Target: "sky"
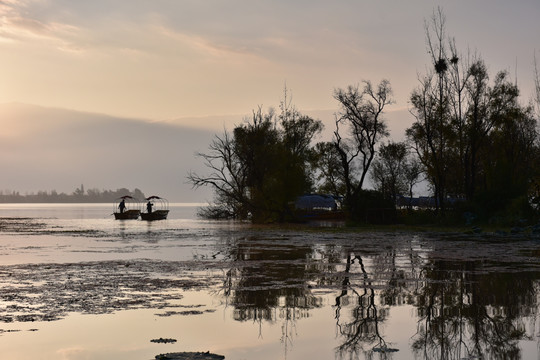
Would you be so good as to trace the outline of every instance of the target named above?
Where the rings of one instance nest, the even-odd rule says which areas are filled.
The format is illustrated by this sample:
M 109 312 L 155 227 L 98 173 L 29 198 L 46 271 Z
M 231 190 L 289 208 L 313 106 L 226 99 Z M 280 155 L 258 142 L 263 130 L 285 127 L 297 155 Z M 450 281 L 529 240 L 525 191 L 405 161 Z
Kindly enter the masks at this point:
M 195 152 L 204 150 L 214 135 L 212 131 L 201 130 L 160 122 L 152 122 L 129 118 L 121 118 L 104 115 L 16 103 L 0 105 L 0 118 L 5 127 L 0 134 L 0 191 L 7 194 L 17 190 L 22 195 L 44 191 L 70 194 L 82 185 L 84 189 L 111 190 L 126 188 L 132 191 L 139 188 L 146 196 L 157 195 L 176 202 L 209 202 L 213 196 L 210 189 L 193 190 L 185 178 L 190 171 L 202 172 L 206 170 Z
M 536 0 L 463 0 L 443 1 L 411 0 L 405 1 L 323 0 L 91 0 L 0 0 L 0 104 L 19 103 L 120 118 L 158 122 L 219 132 L 260 106 L 264 109 L 278 106 L 285 86 L 289 89 L 294 105 L 302 112 L 321 116 L 327 127 L 331 127 L 332 115 L 338 108 L 332 94 L 335 89 L 360 84 L 365 79 L 375 83 L 388 78 L 394 91 L 395 104 L 387 108 L 391 131 L 397 139 L 412 120 L 408 112 L 408 98 L 429 63 L 425 38 L 425 23 L 439 5 L 445 14 L 448 34 L 454 37 L 460 52 L 478 53 L 485 61 L 493 78 L 498 70 L 508 70 L 521 87 L 524 102 L 532 96 L 535 52 L 540 59 L 540 2 Z M 0 136 L 5 135 L 16 121 L 9 121 L 0 118 Z M 72 144 L 72 153 L 88 151 Z M 0 184 L 0 188 L 16 188 L 16 184 Z
M 114 0 L 2 0 L 0 8 L 0 102 L 19 102 L 127 117 L 166 120 L 217 115 L 245 114 L 258 107 L 277 106 L 285 85 L 291 89 L 296 106 L 303 111 L 336 108 L 332 93 L 334 89 L 367 80 L 377 82 L 384 78 L 390 79 L 398 105 L 406 108 L 408 95 L 417 84 L 417 74 L 423 72 L 429 60 L 426 52 L 424 23 L 440 5 L 447 18 L 448 33 L 454 36 L 460 49 L 478 51 L 493 72 L 508 68 L 514 75 L 517 62 L 518 81 L 530 89 L 534 50 L 540 50 L 540 2 L 536 0 L 467 0 L 441 1 L 413 0 L 403 1 L 323 0 Z

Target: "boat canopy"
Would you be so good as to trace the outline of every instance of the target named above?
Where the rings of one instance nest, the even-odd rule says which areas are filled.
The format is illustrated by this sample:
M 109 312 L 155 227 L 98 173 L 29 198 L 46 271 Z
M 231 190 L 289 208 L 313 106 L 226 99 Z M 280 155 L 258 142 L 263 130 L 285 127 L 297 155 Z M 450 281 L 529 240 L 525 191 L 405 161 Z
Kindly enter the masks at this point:
M 145 208 L 141 213 L 141 220 L 161 220 L 166 219 L 169 212 L 169 204 L 167 199 L 153 195 L 155 196 L 150 196 L 145 199 L 147 202 Z
M 153 195 L 146 198 L 147 203 L 151 203 L 151 205 L 150 209 L 152 209 L 152 211 L 163 210 L 168 210 L 169 208 L 169 204 L 168 200 L 162 197 L 157 196 Z M 146 211 L 148 212 L 149 208 L 147 204 Z

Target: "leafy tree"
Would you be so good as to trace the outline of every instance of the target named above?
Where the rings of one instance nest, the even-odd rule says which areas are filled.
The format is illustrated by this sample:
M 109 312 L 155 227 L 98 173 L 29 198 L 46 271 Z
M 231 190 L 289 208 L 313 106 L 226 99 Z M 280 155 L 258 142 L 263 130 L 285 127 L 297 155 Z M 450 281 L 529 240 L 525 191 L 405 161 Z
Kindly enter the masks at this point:
M 517 198 L 524 195 L 533 175 L 534 162 L 530 157 L 538 152 L 537 135 L 531 107 L 519 105 L 519 88 L 510 81 L 507 72 L 498 72 L 491 85 L 487 67 L 481 58 L 459 57 L 454 40 L 446 34 L 444 14 L 439 8 L 429 23 L 426 23 L 426 36 L 432 67 L 421 79 L 421 85 L 411 93 L 412 114 L 417 119 L 407 131 L 408 139 L 416 151 L 434 191 L 437 209 L 443 216 L 446 208 L 446 198 L 450 194 L 464 198 L 490 211 L 499 209 L 509 202 L 503 198 Z M 500 199 L 500 206 L 485 206 L 487 200 Z
M 537 211 L 540 210 L 540 139 L 538 139 L 537 142 L 535 155 L 536 159 L 534 169 L 534 174 L 529 187 L 529 192 L 528 196 L 533 204 Z M 538 69 L 538 65 L 535 51 L 534 62 L 534 78 L 535 90 L 533 102 L 535 106 L 536 112 L 536 117 L 538 122 L 540 122 L 540 74 Z
M 210 152 L 197 154 L 203 158 L 210 173 L 202 176 L 194 173 L 188 175 L 189 181 L 195 186 L 211 186 L 216 194 L 213 205 L 202 213 L 207 216 L 245 219 L 250 218 L 255 222 L 283 221 L 291 217 L 290 203 L 300 195 L 312 189 L 312 170 L 310 165 L 313 154 L 310 141 L 322 130 L 322 123 L 301 114 L 288 102 L 285 90 L 285 98 L 280 106 L 281 111 L 278 115 L 272 110 L 265 114 L 259 109 L 253 112 L 252 119 L 234 128 L 232 134 L 226 132 L 221 136 L 216 136 L 210 147 Z
M 316 178 L 318 185 L 318 191 L 321 193 L 331 194 L 337 197 L 343 196 L 346 192 L 342 166 L 339 152 L 333 142 L 321 142 L 316 144 L 315 151 L 314 167 L 316 168 Z
M 526 198 L 531 182 L 534 178 L 535 165 L 538 158 L 538 135 L 532 106 L 523 106 L 519 104 L 519 91 L 516 84 L 510 83 L 507 72 L 500 72 L 495 79 L 495 83 L 490 92 L 490 101 L 488 111 L 488 115 L 493 126 L 488 136 L 490 147 L 485 148 L 482 157 L 482 182 L 483 186 L 479 189 L 478 204 L 490 204 L 482 209 L 490 213 L 505 210 L 513 200 L 521 197 L 526 203 Z
M 384 197 L 391 200 L 395 204 L 399 195 L 401 195 L 407 191 L 407 184 L 405 180 L 405 169 L 407 157 L 407 147 L 405 143 L 390 142 L 380 147 L 378 157 L 374 160 L 371 175 L 376 189 L 383 194 Z
M 280 104 L 280 112 L 278 118 L 282 131 L 281 140 L 284 151 L 285 159 L 282 159 L 282 163 L 285 167 L 281 183 L 284 187 L 282 190 L 284 197 L 282 201 L 288 202 L 304 192 L 309 191 L 314 188 L 314 174 L 315 170 L 313 164 L 316 154 L 312 146 L 312 141 L 323 129 L 322 122 L 316 121 L 309 117 L 301 114 L 291 103 L 291 99 L 287 97 L 288 93 L 286 87 L 284 90 L 284 98 Z
M 246 185 L 248 193 L 243 195 L 247 200 L 247 209 L 256 222 L 263 221 L 267 218 L 272 218 L 271 212 L 278 208 L 278 203 L 282 203 L 282 194 L 278 190 L 280 178 L 283 174 L 280 167 L 284 155 L 277 130 L 274 125 L 273 119 L 274 113 L 264 114 L 259 108 L 259 112 L 254 112 L 252 121 L 236 127 L 233 132 L 234 136 L 234 150 L 240 164 L 245 166 Z
M 407 189 L 407 193 L 409 197 L 409 202 L 408 206 L 409 210 L 413 208 L 411 204 L 413 195 L 413 190 L 414 186 L 418 184 L 421 180 L 421 176 L 423 172 L 422 166 L 420 162 L 419 162 L 417 158 L 410 157 L 405 163 L 403 168 L 403 172 L 404 182 Z

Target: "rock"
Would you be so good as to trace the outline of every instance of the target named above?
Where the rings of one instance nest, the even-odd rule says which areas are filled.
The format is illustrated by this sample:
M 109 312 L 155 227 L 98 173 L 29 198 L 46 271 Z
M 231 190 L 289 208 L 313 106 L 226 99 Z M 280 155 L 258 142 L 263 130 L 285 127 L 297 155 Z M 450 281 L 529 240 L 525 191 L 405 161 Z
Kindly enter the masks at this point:
M 156 355 L 155 359 L 158 360 L 220 360 L 225 359 L 225 356 L 209 353 L 211 352 L 180 352 L 176 353 L 171 353 Z

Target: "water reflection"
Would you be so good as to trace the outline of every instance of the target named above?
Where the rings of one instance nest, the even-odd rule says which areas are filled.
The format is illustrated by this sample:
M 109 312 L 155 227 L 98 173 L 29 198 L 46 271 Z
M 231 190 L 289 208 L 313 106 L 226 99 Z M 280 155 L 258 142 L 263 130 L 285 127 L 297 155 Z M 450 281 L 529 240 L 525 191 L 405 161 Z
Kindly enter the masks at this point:
M 526 321 L 531 315 L 538 316 L 538 273 L 534 272 L 511 273 L 507 272 L 485 272 L 481 261 L 450 262 L 446 261 L 432 261 L 426 267 L 426 284 L 422 287 L 415 305 L 418 310 L 418 333 L 414 339 L 413 348 L 429 357 L 444 358 L 456 358 L 463 354 L 469 356 L 508 359 L 518 359 L 522 357 L 518 342 L 531 336 L 527 329 Z
M 236 266 L 227 271 L 224 282 L 224 295 L 230 299 L 229 304 L 235 307 L 235 319 L 239 321 L 251 320 L 260 321 L 264 320 L 273 322 L 281 318 L 292 317 L 296 319 L 307 315 L 307 309 L 321 306 L 321 299 L 312 295 L 307 284 L 310 277 L 304 261 L 311 251 L 310 246 L 298 247 L 289 247 L 277 244 L 259 246 L 254 239 L 246 239 L 230 249 L 230 258 Z M 293 315 L 285 309 L 294 309 Z
M 346 262 L 345 273 L 349 275 L 352 266 L 357 265 L 360 269 L 362 275 L 357 283 L 353 285 L 349 276 L 345 276 L 342 282 L 342 289 L 340 294 L 336 298 L 335 308 L 336 314 L 336 326 L 344 342 L 336 349 L 340 356 L 344 358 L 347 353 L 366 353 L 365 345 L 369 345 L 373 351 L 389 354 L 399 350 L 389 346 L 382 335 L 379 329 L 379 324 L 385 321 L 388 315 L 388 307 L 378 305 L 376 295 L 374 279 L 369 276 L 361 256 L 348 254 Z M 349 305 L 354 304 L 351 309 L 348 317 L 342 318 L 342 301 Z
M 104 341 L 102 314 L 131 309 L 128 319 L 139 326 L 124 326 L 127 337 L 153 339 L 152 326 L 159 328 L 158 336 L 179 337 L 195 350 L 218 350 L 229 358 L 351 359 L 526 359 L 537 358 L 540 351 L 540 263 L 539 238 L 485 235 L 474 236 L 383 233 L 353 233 L 345 229 L 287 230 L 233 223 L 173 220 L 162 222 L 121 222 L 110 219 L 40 219 L 3 219 L 1 235 L 0 298 L 2 353 L 9 347 L 18 355 L 10 358 L 33 359 L 37 357 L 21 355 L 29 350 L 26 344 L 51 342 L 49 353 L 78 342 L 84 336 L 75 333 L 77 339 L 67 340 L 63 323 L 80 313 L 97 315 L 87 322 L 100 325 L 93 335 Z M 204 304 L 209 309 L 202 314 L 180 315 L 179 307 Z M 141 322 L 139 314 L 150 308 L 171 316 L 148 317 L 149 324 Z M 51 327 L 36 320 L 62 319 Z M 112 345 L 116 350 L 132 343 L 131 339 Z M 32 329 L 31 333 L 14 332 L 22 329 Z M 185 300 L 185 295 L 193 296 L 191 302 Z M 134 358 L 132 354 L 119 358 Z
M 540 273 L 538 269 L 538 253 L 526 250 L 535 247 L 534 242 L 479 242 L 469 239 L 426 239 L 410 236 L 395 238 L 391 236 L 384 239 L 346 238 L 323 241 L 287 236 L 273 237 L 268 235 L 225 239 L 226 246 L 222 248 L 232 265 L 225 272 L 222 291 L 228 305 L 234 307 L 234 320 L 281 323 L 285 349 L 293 340 L 297 322 L 310 316 L 310 310 L 324 306 L 322 294 L 335 293 L 333 305 L 336 331 L 340 343 L 335 350 L 336 358 L 391 359 L 402 351 L 412 352 L 417 359 L 523 359 L 520 340 L 538 340 L 536 325 L 539 319 Z M 382 330 L 393 308 L 405 304 L 415 308 L 416 332 L 409 335 L 409 349 L 401 349 Z M 482 247 L 488 247 L 490 251 L 482 252 Z

